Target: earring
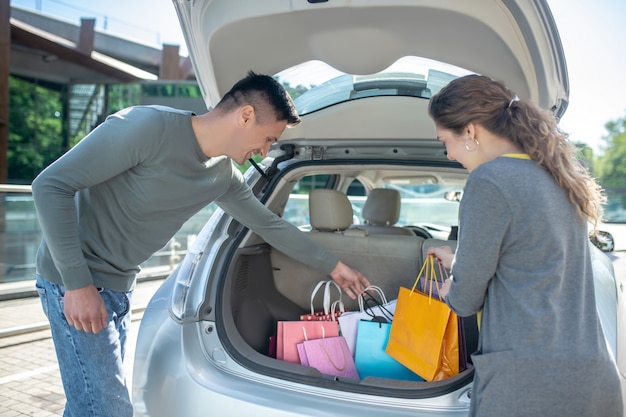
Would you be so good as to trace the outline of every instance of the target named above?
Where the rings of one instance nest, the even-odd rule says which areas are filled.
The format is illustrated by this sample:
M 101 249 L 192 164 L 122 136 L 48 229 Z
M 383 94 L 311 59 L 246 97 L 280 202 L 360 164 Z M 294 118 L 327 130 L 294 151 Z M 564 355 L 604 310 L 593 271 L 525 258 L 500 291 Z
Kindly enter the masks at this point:
M 470 149 L 468 140 L 466 137 L 465 144 L 464 148 L 465 146 L 466 151 L 471 152 L 473 152 L 477 150 L 479 146 L 479 142 L 476 138 L 472 138 L 475 143 L 474 147 Z

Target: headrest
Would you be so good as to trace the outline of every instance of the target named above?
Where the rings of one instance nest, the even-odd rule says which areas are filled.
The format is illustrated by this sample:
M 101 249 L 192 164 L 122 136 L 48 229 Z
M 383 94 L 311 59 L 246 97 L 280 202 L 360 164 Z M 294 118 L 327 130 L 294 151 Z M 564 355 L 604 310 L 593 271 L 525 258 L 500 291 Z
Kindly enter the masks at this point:
M 347 196 L 343 193 L 335 190 L 325 189 L 315 189 L 310 191 L 309 196 L 309 212 L 310 222 L 313 230 L 326 231 L 339 231 L 347 229 L 353 223 L 353 213 L 352 206 Z
M 399 191 L 394 189 L 388 189 L 379 188 L 371 190 L 363 207 L 362 214 L 363 218 L 367 224 L 392 226 L 399 220 L 401 201 L 401 197 Z

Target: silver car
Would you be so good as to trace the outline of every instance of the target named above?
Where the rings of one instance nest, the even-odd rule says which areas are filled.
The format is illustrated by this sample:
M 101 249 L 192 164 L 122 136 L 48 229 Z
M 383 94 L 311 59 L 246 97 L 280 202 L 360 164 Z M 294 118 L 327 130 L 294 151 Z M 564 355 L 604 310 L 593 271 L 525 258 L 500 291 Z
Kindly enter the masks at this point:
M 455 77 L 477 72 L 503 81 L 522 98 L 534 100 L 560 117 L 567 107 L 569 88 L 565 61 L 557 29 L 545 0 L 315 0 L 174 0 L 201 89 L 209 109 L 248 70 L 274 75 L 291 91 L 303 121 L 299 126 L 286 130 L 267 158 L 248 170 L 245 177 L 260 201 L 380 286 L 390 300 L 397 297 L 400 286 L 410 286 L 419 272 L 428 245 L 455 244 L 459 200 L 468 172 L 458 163 L 448 160 L 427 113 L 428 99 Z M 311 289 L 326 276 L 283 255 L 218 208 L 198 234 L 183 261 L 156 293 L 144 313 L 138 337 L 133 374 L 133 400 L 137 416 L 355 416 L 467 416 L 474 377 L 471 365 L 457 375 L 439 382 L 420 382 L 368 376 L 360 379 L 329 376 L 313 368 L 273 358 L 269 344 L 279 320 L 296 320 L 310 309 Z M 626 372 L 626 309 L 623 291 L 624 277 L 617 283 L 609 258 L 594 247 L 593 256 L 598 306 L 607 342 L 616 358 L 624 383 Z M 466 319 L 466 348 L 471 354 L 477 335 L 475 320 Z M 374 204 L 379 189 L 395 190 L 396 203 Z M 349 211 L 339 224 L 332 224 L 343 209 L 336 201 L 349 201 Z M 326 193 L 310 193 L 319 188 L 333 191 L 337 199 L 317 200 Z M 344 296 L 346 310 L 358 310 L 358 305 Z

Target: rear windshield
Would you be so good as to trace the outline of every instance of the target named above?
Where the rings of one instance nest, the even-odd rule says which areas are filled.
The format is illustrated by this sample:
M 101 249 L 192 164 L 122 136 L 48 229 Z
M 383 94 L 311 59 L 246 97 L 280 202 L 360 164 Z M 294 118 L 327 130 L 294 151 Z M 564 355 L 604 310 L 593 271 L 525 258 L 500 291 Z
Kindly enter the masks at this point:
M 378 73 L 367 75 L 346 74 L 321 61 L 310 61 L 290 68 L 279 73 L 275 76 L 287 89 L 293 98 L 300 116 L 339 103 L 366 97 L 379 96 L 410 96 L 428 99 L 453 79 L 473 73 L 467 70 L 428 59 L 411 56 L 407 56 L 400 59 L 386 69 Z

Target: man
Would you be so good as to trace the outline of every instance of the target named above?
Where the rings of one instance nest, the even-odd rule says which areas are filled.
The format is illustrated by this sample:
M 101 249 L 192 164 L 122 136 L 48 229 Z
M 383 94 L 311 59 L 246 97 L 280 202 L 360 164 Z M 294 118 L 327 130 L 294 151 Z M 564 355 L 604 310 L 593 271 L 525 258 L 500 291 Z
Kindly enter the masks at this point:
M 44 237 L 37 254 L 37 283 L 44 310 L 49 318 L 67 400 L 64 416 L 132 416 L 132 408 L 124 378 L 122 362 L 130 309 L 130 298 L 140 264 L 165 245 L 187 219 L 213 201 L 279 250 L 328 274 L 354 299 L 370 284 L 363 275 L 340 262 L 337 257 L 318 246 L 296 228 L 266 209 L 255 197 L 232 162 L 243 163 L 255 154 L 265 155 L 287 126 L 293 126 L 301 122 L 292 100 L 273 77 L 251 73 L 234 85 L 213 110 L 202 115 L 160 106 L 131 107 L 112 115 L 78 144 L 46 169 L 32 182 L 33 194 Z

